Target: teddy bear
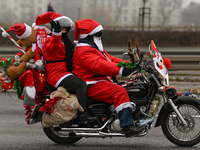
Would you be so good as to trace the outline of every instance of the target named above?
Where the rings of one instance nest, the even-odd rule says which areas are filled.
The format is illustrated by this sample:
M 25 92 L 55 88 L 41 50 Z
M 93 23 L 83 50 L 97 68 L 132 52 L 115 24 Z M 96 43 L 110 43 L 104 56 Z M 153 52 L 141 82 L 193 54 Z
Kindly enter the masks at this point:
M 5 37 L 7 37 L 7 32 L 14 31 L 16 35 L 19 39 L 17 42 L 18 45 L 26 47 L 25 52 L 26 52 L 25 54 L 21 52 L 17 53 L 15 56 L 15 60 L 18 62 L 20 62 L 18 66 L 12 66 L 7 69 L 7 72 L 10 77 L 14 79 L 18 79 L 27 69 L 26 64 L 28 62 L 34 57 L 35 53 L 36 52 L 32 50 L 32 44 L 36 43 L 37 41 L 36 34 L 36 30 L 28 25 L 24 23 L 17 23 L 9 28 L 6 32 L 2 32 L 2 36 Z

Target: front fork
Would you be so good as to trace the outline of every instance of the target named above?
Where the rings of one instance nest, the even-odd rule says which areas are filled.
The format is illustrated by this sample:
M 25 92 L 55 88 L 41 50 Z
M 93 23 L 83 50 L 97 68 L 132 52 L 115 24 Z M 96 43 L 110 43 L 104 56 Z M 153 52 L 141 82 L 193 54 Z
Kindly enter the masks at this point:
M 168 99 L 164 92 L 163 88 L 164 87 L 160 85 L 160 84 L 154 75 L 152 74 L 153 79 L 155 80 L 158 85 L 159 88 L 157 89 L 161 92 L 162 92 L 164 97 L 162 98 L 166 98 L 168 102 L 171 106 L 173 110 L 174 110 L 177 115 L 179 120 L 183 123 L 184 126 L 188 125 L 187 124 L 185 120 L 181 114 L 178 110 L 174 103 L 173 103 L 172 99 Z
M 169 104 L 170 104 L 172 108 L 175 112 L 177 115 L 179 119 L 183 124 L 185 127 L 187 124 L 185 120 L 182 116 L 180 112 L 179 112 L 177 108 L 174 104 L 172 100 L 173 99 L 169 99 L 167 100 Z

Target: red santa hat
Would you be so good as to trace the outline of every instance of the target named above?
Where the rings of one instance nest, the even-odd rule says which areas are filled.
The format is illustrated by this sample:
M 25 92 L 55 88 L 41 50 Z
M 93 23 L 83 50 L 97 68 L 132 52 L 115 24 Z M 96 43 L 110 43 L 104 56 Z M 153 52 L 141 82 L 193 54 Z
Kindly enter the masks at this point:
M 30 36 L 32 32 L 32 28 L 28 25 L 24 23 L 18 23 L 10 27 L 7 31 L 2 33 L 3 38 L 4 37 L 7 37 L 7 32 L 14 31 L 16 35 L 19 39 L 26 39 Z
M 75 24 L 75 40 L 74 42 L 76 43 L 78 41 L 79 37 L 82 38 L 84 38 L 88 36 L 88 35 L 92 35 L 102 30 L 103 30 L 103 28 L 99 23 L 94 20 L 90 19 L 84 19 L 82 20 L 76 21 Z
M 53 20 L 54 21 L 59 21 L 59 22 L 62 28 L 63 27 L 69 27 L 73 28 L 74 26 L 74 24 L 72 20 L 68 17 L 62 15 L 55 12 L 46 12 L 46 13 L 39 15 L 36 19 L 35 24 L 38 25 L 49 23 Z

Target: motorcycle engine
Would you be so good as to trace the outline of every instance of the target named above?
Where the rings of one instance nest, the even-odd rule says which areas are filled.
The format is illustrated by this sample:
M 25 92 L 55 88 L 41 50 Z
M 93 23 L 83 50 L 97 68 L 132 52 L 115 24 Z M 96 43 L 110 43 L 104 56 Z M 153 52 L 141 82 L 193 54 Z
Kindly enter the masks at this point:
M 114 130 L 119 131 L 123 130 L 124 129 L 120 127 L 120 123 L 119 119 L 115 119 L 112 123 L 112 126 Z

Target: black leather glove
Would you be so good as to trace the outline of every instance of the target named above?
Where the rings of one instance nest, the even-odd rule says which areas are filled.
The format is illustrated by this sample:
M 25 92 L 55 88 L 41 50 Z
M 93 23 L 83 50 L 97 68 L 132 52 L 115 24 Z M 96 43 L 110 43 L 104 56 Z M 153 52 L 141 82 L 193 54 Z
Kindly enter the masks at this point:
M 56 33 L 61 32 L 61 27 L 58 21 L 51 21 L 50 23 L 52 28 L 54 28 L 54 32 L 58 32 Z
M 134 69 L 133 67 L 133 72 L 139 68 L 140 66 L 138 62 L 135 67 Z
M 131 74 L 131 70 L 127 68 L 124 68 L 122 72 L 122 76 L 126 76 L 125 77 Z

